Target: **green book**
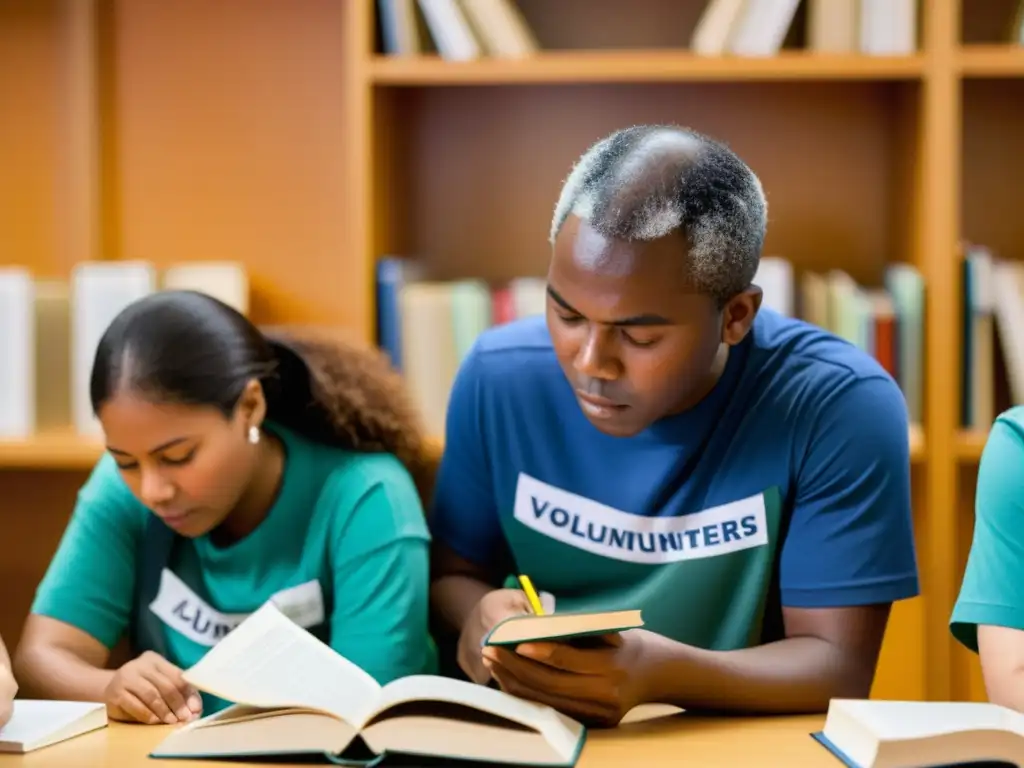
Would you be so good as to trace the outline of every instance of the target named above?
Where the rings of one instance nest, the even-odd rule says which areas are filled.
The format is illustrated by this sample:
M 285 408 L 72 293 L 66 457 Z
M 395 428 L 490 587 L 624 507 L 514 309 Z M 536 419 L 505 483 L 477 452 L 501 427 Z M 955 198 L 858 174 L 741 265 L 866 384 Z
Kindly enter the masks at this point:
M 616 633 L 643 626 L 641 610 L 620 610 L 605 612 L 569 612 L 538 615 L 530 614 L 508 618 L 495 625 L 483 640 L 483 645 L 500 646 L 511 646 L 528 642 L 556 641 L 569 642 Z
M 570 768 L 576 764 L 588 734 L 584 725 L 544 705 L 522 699 L 492 688 L 450 678 L 429 675 L 402 677 L 381 687 L 374 678 L 289 619 L 270 602 L 252 614 L 183 674 L 195 688 L 236 703 L 221 711 L 177 728 L 149 756 L 162 759 L 275 761 L 316 759 L 341 764 L 373 764 L 383 757 L 388 762 L 546 766 Z

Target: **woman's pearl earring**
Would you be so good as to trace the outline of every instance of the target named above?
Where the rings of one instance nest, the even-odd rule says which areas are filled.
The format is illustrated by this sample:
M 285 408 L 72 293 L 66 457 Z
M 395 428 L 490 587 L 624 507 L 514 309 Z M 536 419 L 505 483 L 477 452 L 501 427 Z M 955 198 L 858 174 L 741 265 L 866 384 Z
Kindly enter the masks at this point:
M 260 431 L 258 427 L 254 425 L 249 428 L 248 435 L 248 439 L 251 444 L 255 445 L 259 442 L 260 438 Z

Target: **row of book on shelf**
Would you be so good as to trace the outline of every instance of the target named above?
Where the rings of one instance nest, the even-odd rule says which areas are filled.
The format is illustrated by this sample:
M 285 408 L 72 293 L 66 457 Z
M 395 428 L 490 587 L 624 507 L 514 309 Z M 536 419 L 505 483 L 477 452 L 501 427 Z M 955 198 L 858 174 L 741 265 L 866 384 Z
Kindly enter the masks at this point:
M 412 56 L 436 52 L 441 58 L 452 61 L 468 61 L 483 58 L 523 58 L 536 54 L 541 45 L 513 0 L 378 0 L 379 30 L 385 55 Z M 917 49 L 918 25 L 917 0 L 807 0 L 805 36 L 809 50 L 821 53 L 857 53 L 867 55 L 909 55 Z M 778 54 L 795 28 L 802 0 L 709 0 L 690 38 L 689 50 L 698 55 L 770 56 Z
M 377 261 L 378 341 L 402 375 L 432 434 L 443 434 L 448 395 L 458 368 L 478 335 L 486 329 L 515 319 L 546 312 L 546 290 L 543 278 L 526 276 L 496 284 L 473 278 L 449 281 L 429 280 L 416 260 L 390 257 Z M 787 258 L 763 257 L 755 281 L 764 291 L 764 304 L 788 316 L 797 316 L 832 332 L 871 354 L 897 381 L 905 395 L 911 424 L 921 424 L 923 405 L 923 352 L 924 284 L 920 272 L 910 264 L 891 264 L 886 270 L 883 287 L 872 288 L 858 285 L 848 273 L 837 269 L 822 273 L 804 271 L 798 275 Z
M 962 272 L 960 307 L 962 320 L 961 333 L 961 427 L 973 430 L 987 430 L 1000 410 L 1011 405 L 1024 404 L 1024 264 L 1001 256 L 989 248 L 978 244 L 964 243 L 961 262 Z
M 401 372 L 411 396 L 422 416 L 428 434 L 443 436 L 449 395 L 456 371 L 477 338 L 486 329 L 512 320 L 545 313 L 546 304 L 546 282 L 541 278 L 526 276 L 498 284 L 472 278 L 448 281 L 428 280 L 420 262 L 399 257 L 387 257 L 377 261 L 377 337 L 379 346 L 389 357 L 393 366 Z
M 115 316 L 130 303 L 158 290 L 188 289 L 206 292 L 248 315 L 249 307 L 249 279 L 244 265 L 236 262 L 188 262 L 173 264 L 162 270 L 145 261 L 96 261 L 76 264 L 68 280 L 41 278 L 25 267 L 11 266 L 0 268 L 0 440 L 23 440 L 43 431 L 69 429 L 84 437 L 96 437 L 100 430 L 90 408 L 88 384 L 93 360 L 100 338 Z
M 186 262 L 159 269 L 146 262 L 87 262 L 76 265 L 68 280 L 37 278 L 27 268 L 0 267 L 0 439 L 20 439 L 51 428 L 71 428 L 81 435 L 96 435 L 98 428 L 88 403 L 88 377 L 98 340 L 114 316 L 132 301 L 159 289 L 190 288 L 214 295 L 247 314 L 249 307 L 248 277 L 244 265 L 234 262 Z M 545 312 L 546 288 L 542 277 L 524 276 L 497 284 L 474 278 L 446 281 L 428 280 L 420 262 L 392 256 L 377 263 L 377 342 L 402 374 L 431 434 L 442 435 L 449 393 L 457 369 L 480 333 L 492 326 Z M 861 287 L 845 270 L 797 271 L 788 259 L 773 256 L 763 258 L 755 279 L 764 291 L 764 305 L 823 327 L 871 354 L 897 381 L 905 395 L 911 423 L 921 423 L 923 403 L 923 360 L 924 282 L 914 266 L 900 263 L 888 265 L 881 286 Z M 1024 400 L 1024 264 L 1000 258 L 983 246 L 968 244 L 962 257 L 961 425 L 970 429 L 987 429 L 1001 406 Z M 1000 388 L 1005 387 L 1007 403 L 1001 403 Z

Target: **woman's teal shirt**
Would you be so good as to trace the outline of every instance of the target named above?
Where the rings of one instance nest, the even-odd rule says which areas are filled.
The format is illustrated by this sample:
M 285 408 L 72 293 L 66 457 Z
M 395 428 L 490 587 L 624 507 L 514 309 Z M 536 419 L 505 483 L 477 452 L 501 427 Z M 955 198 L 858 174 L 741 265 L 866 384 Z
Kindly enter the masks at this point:
M 163 572 L 159 594 L 150 607 L 160 618 L 170 662 L 184 669 L 198 661 L 215 643 L 218 635 L 272 597 L 299 600 L 298 612 L 315 610 L 319 583 L 330 587 L 328 624 L 332 648 L 383 683 L 403 676 L 436 670 L 436 652 L 428 631 L 429 536 L 421 502 L 409 473 L 393 455 L 348 452 L 314 443 L 279 425 L 266 425 L 285 442 L 286 456 L 283 482 L 277 499 L 263 522 L 248 536 L 228 547 L 216 547 L 207 536 L 184 540 Z M 32 611 L 74 625 L 111 649 L 135 622 L 135 586 L 140 570 L 140 542 L 152 514 L 127 488 L 111 456 L 103 457 L 81 490 L 68 526 L 34 600 Z M 204 696 L 204 713 L 220 709 L 225 702 Z M 205 600 L 189 589 L 188 584 L 201 584 Z
M 1024 487 L 1024 407 L 1015 407 L 1000 415 L 993 424 L 980 461 L 975 498 L 975 518 L 973 539 L 960 592 L 951 617 L 951 630 L 954 637 L 969 649 L 977 651 L 977 626 L 994 625 L 1024 630 Z

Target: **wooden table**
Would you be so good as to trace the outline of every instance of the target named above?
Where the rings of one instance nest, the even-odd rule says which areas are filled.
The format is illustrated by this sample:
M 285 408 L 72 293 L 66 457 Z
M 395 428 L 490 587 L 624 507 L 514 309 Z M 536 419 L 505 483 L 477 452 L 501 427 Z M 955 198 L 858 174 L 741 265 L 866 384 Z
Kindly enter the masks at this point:
M 631 724 L 612 730 L 591 732 L 577 768 L 646 767 L 684 765 L 688 768 L 748 766 L 790 768 L 841 768 L 842 764 L 808 735 L 821 727 L 825 718 L 817 716 L 758 718 L 702 718 L 685 714 L 667 719 Z M 169 731 L 170 726 L 147 726 L 112 723 L 108 728 L 22 756 L 0 755 L 0 768 L 122 768 L 166 766 L 170 768 L 207 768 L 212 765 L 242 768 L 259 764 L 150 759 L 146 755 Z

